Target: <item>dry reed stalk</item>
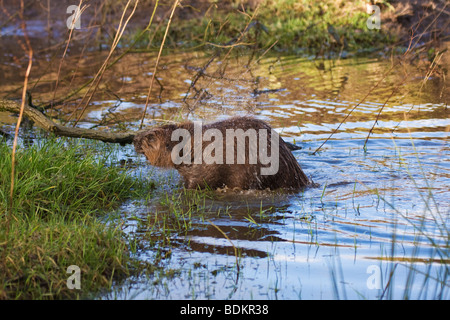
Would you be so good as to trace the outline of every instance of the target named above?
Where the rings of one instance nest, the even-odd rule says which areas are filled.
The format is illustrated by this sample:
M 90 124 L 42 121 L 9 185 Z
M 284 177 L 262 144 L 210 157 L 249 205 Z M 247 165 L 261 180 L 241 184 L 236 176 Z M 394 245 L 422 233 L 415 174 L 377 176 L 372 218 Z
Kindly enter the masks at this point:
M 147 96 L 146 102 L 143 113 L 142 112 L 140 127 L 139 125 L 139 130 L 141 130 L 143 125 L 144 119 L 146 115 L 147 110 L 150 97 L 153 85 L 156 75 L 159 62 L 164 45 L 168 32 L 175 10 L 181 0 L 175 0 L 167 26 L 165 32 L 159 51 L 152 76 Z
M 391 67 L 373 87 L 368 92 L 361 101 L 356 104 L 329 136 L 313 153 L 314 156 L 323 146 L 337 131 L 357 107 L 367 99 L 367 98 L 379 85 L 394 68 L 402 64 L 407 58 L 411 59 L 412 50 L 414 49 L 422 38 L 424 34 L 426 34 L 428 30 L 435 22 L 442 13 L 446 13 L 445 9 L 449 5 L 446 3 L 424 30 L 424 31 L 419 34 L 415 34 L 423 20 L 430 15 L 423 16 L 416 25 L 415 29 L 411 29 L 411 34 L 408 46 L 406 50 L 402 55 L 399 61 L 393 62 Z M 408 73 L 403 80 L 393 90 L 391 94 L 380 109 L 373 125 L 369 132 L 364 144 L 364 148 L 365 148 L 370 135 L 374 128 L 384 107 L 388 101 L 399 88 L 400 86 L 404 84 L 408 76 Z M 419 90 L 420 93 L 423 86 L 433 72 L 442 56 L 438 54 L 434 58 L 430 66 Z M 413 109 L 411 108 L 408 113 Z
M 356 108 L 364 102 L 367 98 L 394 69 L 402 64 L 407 57 L 410 56 L 412 48 L 411 44 L 414 38 L 417 37 L 420 39 L 423 33 L 417 36 L 411 35 L 410 44 L 406 51 L 403 54 L 399 61 L 393 62 L 391 66 L 388 71 L 384 73 L 380 80 L 371 88 L 361 101 L 356 104 L 344 118 L 340 123 L 327 138 L 312 154 L 316 154 L 331 137 L 338 131 L 341 126 L 348 118 Z M 370 135 L 372 132 L 376 124 L 383 109 L 387 103 L 391 98 L 396 91 L 406 82 L 408 75 L 407 73 L 404 78 L 400 83 L 400 84 L 395 87 L 380 109 L 375 120 L 373 125 L 369 132 L 364 144 L 364 148 L 365 148 Z
M 70 30 L 69 35 L 66 46 L 60 61 L 57 73 L 55 88 L 54 90 L 52 99 L 50 103 L 50 108 L 53 107 L 53 102 L 55 98 L 58 87 L 60 74 L 64 58 L 65 58 L 70 42 L 71 41 L 75 23 L 79 19 L 81 15 L 84 11 L 89 5 L 85 5 L 82 7 L 83 0 L 80 0 L 80 1 L 78 6 L 79 10 L 74 18 L 73 18 Z
M 21 8 L 19 15 L 21 19 L 21 27 L 23 31 L 26 46 L 26 48 L 22 42 L 21 45 L 28 57 L 28 64 L 25 75 L 23 88 L 22 93 L 22 98 L 20 111 L 16 126 L 12 149 L 11 162 L 11 182 L 9 198 L 8 211 L 6 218 L 5 244 L 5 248 L 3 252 L 3 257 L 2 261 L 6 266 L 6 254 L 9 241 L 10 222 L 13 217 L 13 202 L 14 196 L 15 174 L 15 158 L 17 146 L 18 136 L 19 130 L 23 115 L 24 107 L 25 109 L 26 94 L 29 76 L 31 72 L 33 53 L 33 51 L 27 34 L 25 21 L 23 15 L 24 9 L 24 5 L 23 0 L 21 0 L 20 4 Z M 6 267 L 3 269 L 6 270 Z
M 149 22 L 146 28 L 139 34 L 131 45 L 123 52 L 110 63 L 106 66 L 104 71 L 108 70 L 113 66 L 127 54 L 132 50 L 134 46 L 145 33 L 145 32 L 149 30 L 152 24 L 155 13 L 158 6 L 159 0 L 157 0 L 151 17 Z M 74 96 L 82 90 L 91 84 L 96 78 L 92 78 L 78 88 L 73 90 L 68 94 L 64 97 L 55 102 L 41 106 L 44 109 L 48 109 L 52 105 L 57 105 L 62 103 L 68 99 Z M 80 55 L 80 60 L 85 48 L 85 47 Z M 72 79 L 72 81 L 75 76 L 76 70 Z
M 123 11 L 116 34 L 112 45 L 108 55 L 103 64 L 95 76 L 89 88 L 83 97 L 76 109 L 81 105 L 89 93 L 91 93 L 88 99 L 77 118 L 73 125 L 75 127 L 83 115 L 86 109 L 93 97 L 96 91 L 103 76 L 109 61 L 118 44 L 129 21 L 134 14 L 139 0 L 136 0 L 132 11 L 128 17 L 123 25 L 122 24 L 125 14 L 130 4 L 131 0 L 128 1 Z M 67 121 L 71 120 L 75 113 L 74 111 Z M 90 90 L 94 87 L 92 91 Z
M 225 44 L 225 47 L 229 48 L 228 52 L 224 55 L 223 61 L 226 61 L 234 47 L 240 44 L 239 42 L 250 28 L 250 25 L 257 15 L 259 10 L 260 4 L 258 4 L 254 11 L 252 17 L 243 10 L 242 13 L 250 18 L 248 22 L 243 31 L 237 39 L 236 38 L 231 40 Z M 193 78 L 183 100 L 187 105 L 186 99 L 191 89 L 195 87 L 195 85 L 200 78 L 200 77 L 205 75 L 205 71 L 209 66 L 219 55 L 219 51 L 216 52 L 208 61 Z M 219 68 L 212 74 L 211 79 L 207 85 L 203 88 L 194 103 L 192 107 L 188 105 L 189 110 L 193 110 L 204 95 L 205 89 L 209 87 L 215 79 L 217 74 L 221 75 L 226 71 Z M 264 51 L 264 55 L 266 54 L 268 50 Z M 272 48 L 276 42 L 268 49 Z

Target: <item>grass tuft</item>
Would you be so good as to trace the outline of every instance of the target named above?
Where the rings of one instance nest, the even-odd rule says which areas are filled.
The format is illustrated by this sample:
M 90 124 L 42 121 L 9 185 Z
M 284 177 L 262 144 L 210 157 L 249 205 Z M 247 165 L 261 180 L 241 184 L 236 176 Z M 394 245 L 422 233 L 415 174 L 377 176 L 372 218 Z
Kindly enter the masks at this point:
M 15 188 L 9 229 L 2 227 L 0 231 L 0 255 L 2 259 L 0 266 L 0 299 L 49 299 L 82 298 L 90 297 L 103 289 L 111 286 L 112 281 L 127 275 L 132 259 L 127 249 L 128 245 L 121 230 L 112 223 L 106 224 L 98 219 L 100 214 L 115 208 L 120 202 L 149 190 L 150 185 L 131 176 L 123 169 L 109 163 L 111 152 L 105 150 L 108 146 L 101 143 L 85 143 L 52 138 L 34 144 L 30 147 L 20 147 L 17 151 Z M 7 213 L 10 183 L 11 161 L 11 149 L 4 143 L 0 143 L 0 215 L 4 222 L 8 217 Z M 71 264 L 80 267 L 80 290 L 68 288 L 67 281 L 71 274 L 66 271 Z

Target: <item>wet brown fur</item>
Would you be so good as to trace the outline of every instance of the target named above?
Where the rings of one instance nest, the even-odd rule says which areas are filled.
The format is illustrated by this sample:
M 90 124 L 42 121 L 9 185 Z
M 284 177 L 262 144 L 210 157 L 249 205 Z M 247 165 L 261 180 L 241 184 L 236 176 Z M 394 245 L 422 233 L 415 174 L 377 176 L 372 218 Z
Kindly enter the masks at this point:
M 208 187 L 213 189 L 226 187 L 230 188 L 251 189 L 293 189 L 297 190 L 307 186 L 310 182 L 286 144 L 280 137 L 279 142 L 279 168 L 277 173 L 273 175 L 260 175 L 260 169 L 264 166 L 258 160 L 256 164 L 249 164 L 249 152 L 257 152 L 249 149 L 249 144 L 246 140 L 245 147 L 246 151 L 245 164 L 236 164 L 236 141 L 235 145 L 235 159 L 234 164 L 225 164 L 225 150 L 223 164 L 192 164 L 181 164 L 177 165 L 172 162 L 171 153 L 173 148 L 180 141 L 171 141 L 172 132 L 178 128 L 183 128 L 188 130 L 194 138 L 194 125 L 191 121 L 176 125 L 172 124 L 159 127 L 138 134 L 134 139 L 134 144 L 136 152 L 144 154 L 152 165 L 165 168 L 175 168 L 184 179 L 186 188 L 203 188 Z M 249 117 L 236 117 L 202 126 L 203 131 L 212 128 L 219 129 L 222 133 L 225 145 L 226 129 L 255 129 L 258 134 L 258 129 L 267 129 L 269 133 L 268 138 L 268 151 L 270 155 L 270 127 L 265 122 Z M 203 141 L 202 150 L 212 142 Z M 192 138 L 192 150 L 191 159 L 194 160 L 194 147 Z

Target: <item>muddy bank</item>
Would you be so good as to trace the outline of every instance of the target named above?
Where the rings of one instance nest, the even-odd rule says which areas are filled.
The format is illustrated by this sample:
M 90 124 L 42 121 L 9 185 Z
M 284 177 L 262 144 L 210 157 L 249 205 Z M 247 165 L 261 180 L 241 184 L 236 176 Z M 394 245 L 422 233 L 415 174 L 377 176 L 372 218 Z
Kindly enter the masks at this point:
M 442 41 L 449 40 L 450 33 L 449 24 L 450 9 L 447 1 L 437 0 L 431 0 L 427 1 L 419 0 L 394 0 L 387 2 L 391 5 L 386 6 L 382 13 L 382 22 L 385 26 L 386 30 L 397 33 L 402 41 L 409 42 L 412 36 L 416 36 L 420 35 L 419 43 L 425 43 L 429 41 L 433 41 L 434 45 L 438 45 Z

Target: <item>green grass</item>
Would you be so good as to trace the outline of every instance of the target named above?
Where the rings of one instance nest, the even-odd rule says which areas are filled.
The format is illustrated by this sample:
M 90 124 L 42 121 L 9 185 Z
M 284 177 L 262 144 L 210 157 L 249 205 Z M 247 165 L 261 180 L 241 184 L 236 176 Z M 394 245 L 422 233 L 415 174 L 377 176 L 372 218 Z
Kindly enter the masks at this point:
M 0 141 L 0 213 L 3 222 L 0 231 L 0 254 L 2 261 L 0 265 L 0 299 L 54 299 L 91 297 L 98 292 L 111 286 L 112 281 L 128 275 L 133 261 L 128 250 L 128 245 L 118 224 L 114 222 L 107 224 L 99 219 L 102 213 L 112 210 L 125 200 L 131 197 L 143 196 L 143 192 L 149 192 L 151 184 L 130 176 L 126 171 L 118 166 L 109 164 L 113 152 L 110 146 L 102 143 L 82 142 L 72 140 L 51 138 L 36 143 L 29 147 L 19 147 L 16 156 L 16 175 L 12 211 L 8 211 L 11 167 L 11 147 Z M 81 290 L 69 289 L 66 280 L 72 275 L 65 272 L 70 264 L 80 267 L 81 283 Z M 10 227 L 8 232 L 5 224 L 8 216 Z
M 213 49 L 218 46 L 222 46 L 239 37 L 249 24 L 247 31 L 240 40 L 241 48 L 259 49 L 263 50 L 273 45 L 273 50 L 292 53 L 318 54 L 369 51 L 382 48 L 395 40 L 393 35 L 375 29 L 371 30 L 367 28 L 366 22 L 370 15 L 366 11 L 366 1 L 320 1 L 302 0 L 298 1 L 288 0 L 264 0 L 256 13 L 243 2 L 246 8 L 245 14 L 241 12 L 242 8 L 237 4 L 230 7 L 219 2 L 204 13 L 198 12 L 194 18 L 186 19 L 178 19 L 171 25 L 165 47 L 200 47 Z M 139 44 L 143 47 L 159 47 L 165 31 L 165 24 L 158 26 L 154 25 L 149 28 L 149 36 Z M 178 11 L 184 10 L 180 7 Z

